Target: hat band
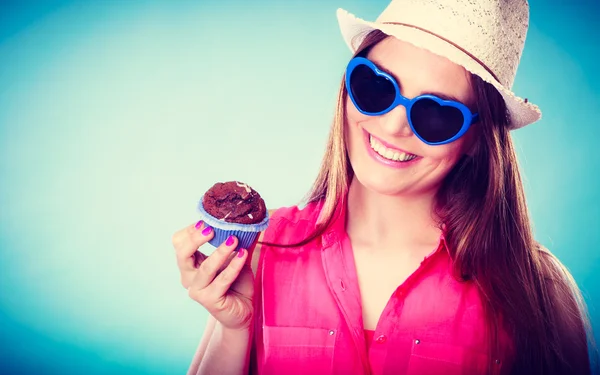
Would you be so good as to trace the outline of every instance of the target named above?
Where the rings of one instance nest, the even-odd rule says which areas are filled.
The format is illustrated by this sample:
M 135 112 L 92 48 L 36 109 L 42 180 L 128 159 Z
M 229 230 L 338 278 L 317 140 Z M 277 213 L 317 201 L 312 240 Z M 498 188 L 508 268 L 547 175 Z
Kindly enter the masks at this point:
M 441 36 L 430 31 L 417 26 L 412 25 L 403 23 L 391 22 L 383 22 L 383 24 L 387 24 L 403 26 L 413 28 L 424 32 L 434 36 L 452 45 L 467 55 L 475 61 L 480 65 L 497 81 L 502 84 L 495 74 L 489 67 L 476 57 L 460 46 L 453 42 Z

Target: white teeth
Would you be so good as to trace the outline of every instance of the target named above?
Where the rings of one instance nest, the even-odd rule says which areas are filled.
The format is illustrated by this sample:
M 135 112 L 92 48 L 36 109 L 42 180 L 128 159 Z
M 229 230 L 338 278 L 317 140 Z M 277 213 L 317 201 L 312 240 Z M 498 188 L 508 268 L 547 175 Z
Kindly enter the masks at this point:
M 387 159 L 395 161 L 406 162 L 412 160 L 418 156 L 416 155 L 395 151 L 386 147 L 380 142 L 371 136 L 368 137 L 370 142 L 371 148 L 381 156 Z

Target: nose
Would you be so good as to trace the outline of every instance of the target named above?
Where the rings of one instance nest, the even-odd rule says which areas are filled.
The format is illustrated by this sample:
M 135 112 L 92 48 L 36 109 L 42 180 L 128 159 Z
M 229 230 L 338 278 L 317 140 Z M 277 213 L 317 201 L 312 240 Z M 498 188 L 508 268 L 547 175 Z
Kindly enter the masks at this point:
M 412 129 L 410 127 L 406 110 L 405 106 L 399 105 L 393 109 L 389 112 L 385 114 L 379 116 L 379 121 L 381 129 L 386 133 L 391 136 L 400 137 L 409 137 L 413 135 Z

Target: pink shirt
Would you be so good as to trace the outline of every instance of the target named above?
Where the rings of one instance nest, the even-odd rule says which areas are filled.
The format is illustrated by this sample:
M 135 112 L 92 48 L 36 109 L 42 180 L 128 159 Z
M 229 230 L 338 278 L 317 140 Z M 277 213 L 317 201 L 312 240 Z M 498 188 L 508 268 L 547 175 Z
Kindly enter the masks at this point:
M 505 358 L 488 358 L 481 301 L 475 285 L 458 282 L 451 276 L 451 260 L 442 239 L 438 248 L 422 261 L 420 266 L 395 292 L 388 302 L 372 336 L 363 329 L 361 300 L 351 244 L 345 230 L 345 206 L 331 227 L 319 238 L 300 248 L 290 249 L 263 246 L 257 270 L 255 303 L 256 314 L 255 341 L 250 373 L 264 375 L 278 374 L 341 375 L 417 375 L 438 374 L 449 375 L 485 373 L 488 362 L 493 362 L 494 374 L 508 373 L 510 365 Z M 264 238 L 264 242 L 289 243 L 303 240 L 314 228 L 320 208 L 319 204 L 311 204 L 301 210 L 296 207 L 282 208 L 274 213 Z M 507 335 L 501 333 L 503 349 L 509 347 Z

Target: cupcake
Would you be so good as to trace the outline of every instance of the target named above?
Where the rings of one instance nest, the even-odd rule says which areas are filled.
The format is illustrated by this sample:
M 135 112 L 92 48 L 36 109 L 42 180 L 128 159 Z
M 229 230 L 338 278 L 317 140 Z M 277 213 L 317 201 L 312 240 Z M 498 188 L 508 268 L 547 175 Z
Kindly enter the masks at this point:
M 261 196 L 247 184 L 235 181 L 217 183 L 204 194 L 198 205 L 198 209 L 203 221 L 214 229 L 215 236 L 208 242 L 216 247 L 222 244 L 231 235 L 236 236 L 239 241 L 238 248 L 248 248 L 253 244 L 259 233 L 267 228 L 269 219 L 265 203 Z

